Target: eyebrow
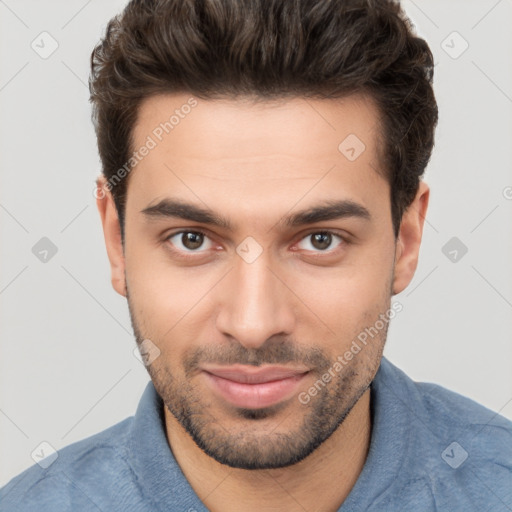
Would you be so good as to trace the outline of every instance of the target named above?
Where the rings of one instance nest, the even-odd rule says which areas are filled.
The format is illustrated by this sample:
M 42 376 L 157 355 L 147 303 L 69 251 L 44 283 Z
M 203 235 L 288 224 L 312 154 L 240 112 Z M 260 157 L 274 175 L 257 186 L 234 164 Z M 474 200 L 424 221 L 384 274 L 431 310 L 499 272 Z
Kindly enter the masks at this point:
M 312 224 L 318 222 L 353 217 L 371 221 L 371 215 L 367 208 L 360 204 L 350 200 L 339 200 L 337 201 L 326 201 L 320 204 L 284 217 L 277 223 L 287 227 L 294 227 Z M 166 198 L 153 205 L 147 207 L 141 211 L 148 219 L 177 218 L 223 228 L 232 232 L 233 226 L 228 219 L 213 211 L 178 199 Z

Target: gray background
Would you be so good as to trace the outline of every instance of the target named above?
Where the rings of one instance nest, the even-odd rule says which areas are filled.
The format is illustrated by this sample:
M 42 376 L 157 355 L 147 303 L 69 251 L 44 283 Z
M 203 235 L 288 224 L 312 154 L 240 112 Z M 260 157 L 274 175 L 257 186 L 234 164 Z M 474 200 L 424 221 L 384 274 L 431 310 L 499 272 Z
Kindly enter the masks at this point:
M 99 218 L 93 195 L 94 181 L 100 170 L 90 113 L 87 84 L 90 53 L 110 17 L 125 5 L 125 0 L 54 1 L 0 0 L 0 93 L 1 223 L 0 266 L 1 347 L 0 370 L 0 486 L 34 462 L 30 455 L 45 441 L 57 449 L 94 434 L 133 414 L 149 375 L 133 353 L 135 347 L 126 301 L 111 289 L 108 262 Z M 434 153 L 425 178 L 432 190 L 419 266 L 411 286 L 396 298 L 405 307 L 392 322 L 384 355 L 416 380 L 435 382 L 465 395 L 512 419 L 512 281 L 511 277 L 512 245 L 512 64 L 512 0 L 428 0 L 402 3 L 419 32 L 430 44 L 436 60 L 435 89 L 441 113 Z M 41 262 L 32 249 L 45 236 L 58 248 Z M 39 52 L 50 51 L 53 37 L 59 48 L 44 60 L 31 46 L 33 40 Z M 443 247 L 455 236 L 454 246 Z M 462 256 L 462 243 L 469 251 Z

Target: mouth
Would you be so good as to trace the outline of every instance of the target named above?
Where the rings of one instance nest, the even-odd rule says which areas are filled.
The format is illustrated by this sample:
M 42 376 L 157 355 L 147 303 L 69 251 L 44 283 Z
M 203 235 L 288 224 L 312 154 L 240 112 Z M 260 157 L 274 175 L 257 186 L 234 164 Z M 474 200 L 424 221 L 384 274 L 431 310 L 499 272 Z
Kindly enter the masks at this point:
M 207 384 L 214 394 L 236 407 L 250 409 L 258 409 L 275 405 L 293 396 L 310 370 L 304 367 L 267 366 L 257 367 L 242 365 L 234 365 L 227 367 L 204 366 L 201 370 Z

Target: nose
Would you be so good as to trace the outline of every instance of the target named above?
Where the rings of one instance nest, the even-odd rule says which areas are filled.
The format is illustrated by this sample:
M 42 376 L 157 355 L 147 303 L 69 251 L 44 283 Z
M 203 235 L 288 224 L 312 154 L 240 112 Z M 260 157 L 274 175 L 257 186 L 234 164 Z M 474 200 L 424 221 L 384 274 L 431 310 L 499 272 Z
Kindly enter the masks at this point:
M 265 250 L 261 255 L 250 264 L 236 255 L 234 263 L 235 267 L 227 274 L 222 291 L 221 306 L 216 321 L 217 329 L 224 334 L 233 338 L 246 348 L 257 348 L 264 344 L 266 340 L 275 335 L 288 336 L 292 333 L 295 325 L 295 317 L 291 303 L 293 295 L 284 283 L 283 277 L 277 277 L 278 273 L 270 266 Z

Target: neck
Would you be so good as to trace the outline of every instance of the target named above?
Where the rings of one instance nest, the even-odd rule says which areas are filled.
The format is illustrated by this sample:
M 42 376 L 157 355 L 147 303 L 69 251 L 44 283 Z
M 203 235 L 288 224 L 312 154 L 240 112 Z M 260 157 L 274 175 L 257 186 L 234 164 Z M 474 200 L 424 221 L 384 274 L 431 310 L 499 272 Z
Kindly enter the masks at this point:
M 368 388 L 335 432 L 311 454 L 299 463 L 283 468 L 267 470 L 244 470 L 220 464 L 201 450 L 168 410 L 164 407 L 168 442 L 175 457 L 189 483 L 199 497 L 211 512 L 247 512 L 267 510 L 307 511 L 336 511 L 347 497 L 362 471 L 368 452 L 371 436 L 370 390 Z

